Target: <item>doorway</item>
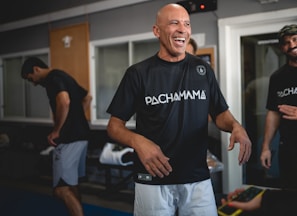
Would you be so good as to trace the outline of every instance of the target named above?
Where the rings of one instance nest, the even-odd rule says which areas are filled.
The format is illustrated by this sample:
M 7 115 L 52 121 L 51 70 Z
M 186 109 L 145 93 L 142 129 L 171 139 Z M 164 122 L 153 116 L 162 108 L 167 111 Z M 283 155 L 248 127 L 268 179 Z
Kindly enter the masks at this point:
M 277 33 L 268 33 L 270 34 L 251 35 L 241 37 L 242 59 L 241 58 L 242 68 L 242 84 L 244 88 L 242 96 L 242 104 L 243 114 L 242 121 L 252 142 L 252 154 L 250 159 L 246 165 L 245 174 L 245 180 L 246 184 L 260 185 L 270 187 L 279 187 L 279 182 L 278 157 L 278 145 L 279 137 L 278 133 L 271 144 L 272 158 L 272 167 L 268 170 L 263 169 L 261 163 L 260 158 L 264 133 L 266 110 L 266 104 L 270 75 L 286 62 L 286 57 L 280 51 L 278 45 Z
M 297 22 L 296 12 L 296 8 L 269 12 L 267 12 L 220 19 L 218 21 L 219 49 L 219 80 L 222 91 L 229 105 L 231 111 L 235 117 L 240 123 L 244 124 L 245 114 L 245 109 L 242 95 L 245 89 L 244 77 L 242 72 L 243 64 L 242 60 L 244 55 L 241 42 L 243 37 L 257 35 L 275 34 L 277 32 L 285 25 L 295 23 Z M 223 176 L 223 193 L 227 193 L 236 189 L 244 184 L 247 184 L 248 174 L 246 171 L 247 167 L 238 165 L 239 144 L 233 151 L 226 151 L 229 143 L 230 134 L 222 132 L 221 134 L 222 156 L 222 161 L 224 165 Z

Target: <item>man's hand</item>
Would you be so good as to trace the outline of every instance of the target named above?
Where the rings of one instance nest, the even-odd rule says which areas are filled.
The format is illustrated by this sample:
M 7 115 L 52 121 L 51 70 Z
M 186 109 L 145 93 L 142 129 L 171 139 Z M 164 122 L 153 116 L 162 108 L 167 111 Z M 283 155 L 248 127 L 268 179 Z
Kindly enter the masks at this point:
M 57 146 L 57 142 L 56 144 L 55 139 L 59 138 L 59 133 L 53 131 L 48 135 L 47 140 L 48 138 L 48 143 L 52 146 L 56 147 Z
M 241 209 L 245 211 L 252 211 L 260 208 L 261 207 L 262 195 L 261 196 L 257 196 L 253 199 L 247 202 L 243 202 L 233 201 L 230 200 L 245 190 L 244 188 L 240 188 L 228 194 L 227 199 L 221 199 L 222 205 L 226 204 L 229 201 L 228 205 L 235 208 Z
M 135 150 L 137 153 L 142 163 L 148 172 L 153 176 L 157 176 L 161 178 L 165 177 L 163 176 L 168 176 L 172 170 L 172 168 L 170 164 L 169 163 L 169 158 L 164 155 L 161 150 L 160 147 L 151 141 L 145 138 L 141 139 L 140 144 L 135 146 Z
M 251 153 L 251 147 L 252 145 L 250 140 L 245 130 L 240 124 L 236 124 L 233 129 L 231 133 L 230 139 L 230 143 L 228 147 L 228 150 L 232 150 L 234 147 L 235 143 L 237 143 L 237 141 L 240 145 L 240 149 L 238 157 L 238 160 L 240 165 L 248 161 L 250 157 Z
M 169 163 L 169 158 L 165 156 L 159 146 L 150 140 L 145 137 L 130 130 L 125 126 L 126 122 L 114 116 L 111 116 L 107 128 L 108 135 L 113 139 L 134 149 L 145 168 L 153 177 L 157 176 L 161 178 L 168 176 L 172 169 L 171 165 Z
M 261 156 L 260 157 L 261 163 L 264 168 L 269 169 L 271 166 L 271 152 L 268 148 L 267 150 L 262 150 Z
M 283 115 L 282 117 L 289 120 L 297 120 L 297 108 L 296 106 L 284 105 L 279 105 L 278 107 L 280 112 L 284 114 Z
M 240 165 L 248 161 L 250 157 L 251 153 L 251 142 L 248 136 L 246 131 L 233 116 L 229 110 L 226 110 L 218 115 L 215 120 L 216 124 L 218 128 L 224 131 L 232 133 L 231 134 L 230 139 L 230 143 L 228 147 L 229 151 L 233 149 L 236 142 L 237 144 L 237 141 L 240 145 L 240 151 L 238 156 L 238 160 Z

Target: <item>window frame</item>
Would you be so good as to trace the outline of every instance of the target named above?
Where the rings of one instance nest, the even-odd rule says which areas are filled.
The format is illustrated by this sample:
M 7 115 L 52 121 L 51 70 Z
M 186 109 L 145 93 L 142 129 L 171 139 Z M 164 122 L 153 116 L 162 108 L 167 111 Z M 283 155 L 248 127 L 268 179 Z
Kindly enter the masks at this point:
M 130 67 L 133 63 L 133 43 L 135 42 L 139 42 L 148 40 L 152 40 L 156 39 L 156 38 L 152 32 L 149 32 L 145 33 L 132 35 L 128 35 L 124 36 L 105 39 L 90 41 L 89 45 L 90 55 L 90 93 L 92 94 L 93 98 L 96 98 L 96 60 L 95 58 L 96 54 L 96 49 L 101 46 L 114 45 L 119 44 L 128 43 L 128 59 L 129 65 Z M 97 104 L 97 100 L 93 99 L 91 105 L 91 124 L 95 126 L 104 127 L 106 127 L 109 119 L 99 118 L 97 120 L 96 114 Z M 129 128 L 135 128 L 136 123 L 134 119 L 130 119 L 132 120 L 127 121 L 126 126 Z
M 48 62 L 50 62 L 50 49 L 48 48 L 42 48 L 40 49 L 30 50 L 22 52 L 19 52 L 2 55 L 0 57 L 0 90 L 1 88 L 0 101 L 1 106 L 0 113 L 0 121 L 11 122 L 15 122 L 36 123 L 52 123 L 52 119 L 51 116 L 52 116 L 49 105 L 48 104 L 49 110 L 49 118 L 40 118 L 28 117 L 12 116 L 6 117 L 8 116 L 4 116 L 4 82 L 3 84 L 4 78 L 4 72 L 3 63 L 4 59 L 11 58 L 16 58 L 20 57 L 23 58 L 28 56 L 41 55 L 47 55 L 48 57 Z

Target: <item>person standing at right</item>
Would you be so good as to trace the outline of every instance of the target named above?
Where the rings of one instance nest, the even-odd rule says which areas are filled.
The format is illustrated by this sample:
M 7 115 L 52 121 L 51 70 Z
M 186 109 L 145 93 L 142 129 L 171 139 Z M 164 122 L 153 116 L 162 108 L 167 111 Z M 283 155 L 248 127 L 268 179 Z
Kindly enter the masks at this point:
M 288 189 L 297 189 L 297 168 L 296 164 L 297 148 L 297 24 L 291 24 L 283 27 L 278 34 L 280 50 L 287 56 L 287 63 L 280 68 L 270 76 L 268 95 L 266 108 L 268 109 L 266 116 L 264 139 L 262 146 L 262 152 L 260 157 L 262 165 L 267 169 L 269 169 L 271 165 L 271 157 L 270 144 L 278 129 L 280 134 L 279 151 L 279 167 L 280 171 L 281 187 Z

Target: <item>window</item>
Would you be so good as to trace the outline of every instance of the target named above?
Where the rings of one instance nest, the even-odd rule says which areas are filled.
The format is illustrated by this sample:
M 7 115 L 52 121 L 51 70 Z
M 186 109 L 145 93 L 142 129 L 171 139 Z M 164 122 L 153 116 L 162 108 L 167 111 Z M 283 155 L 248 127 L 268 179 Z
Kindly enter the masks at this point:
M 98 55 L 97 61 L 98 61 L 96 73 L 96 102 L 97 106 L 96 115 L 96 119 L 108 118 L 108 114 L 106 112 L 107 107 L 123 75 L 125 70 L 129 66 L 128 51 L 128 43 L 114 45 L 98 47 L 97 49 Z
M 35 86 L 25 80 L 21 78 L 20 71 L 21 73 L 21 67 L 25 59 L 33 55 L 32 53 L 30 54 L 20 54 L 12 55 L 5 57 L 1 57 L 2 65 L 2 86 L 3 92 L 1 102 L 2 102 L 1 119 L 4 120 L 27 121 L 40 121 L 44 122 L 50 120 L 50 110 L 47 97 L 46 92 L 44 88 L 40 86 Z M 48 64 L 48 54 L 46 53 L 39 54 L 33 54 L 41 59 Z
M 127 37 L 91 42 L 91 55 L 92 60 L 91 71 L 91 86 L 93 98 L 93 103 L 91 115 L 92 124 L 97 125 L 105 126 L 109 118 L 109 114 L 106 111 L 127 68 L 131 65 L 147 58 L 157 53 L 159 46 L 158 40 L 151 34 L 147 34 L 133 37 Z M 135 116 L 127 124 L 127 126 L 134 126 L 134 122 Z

